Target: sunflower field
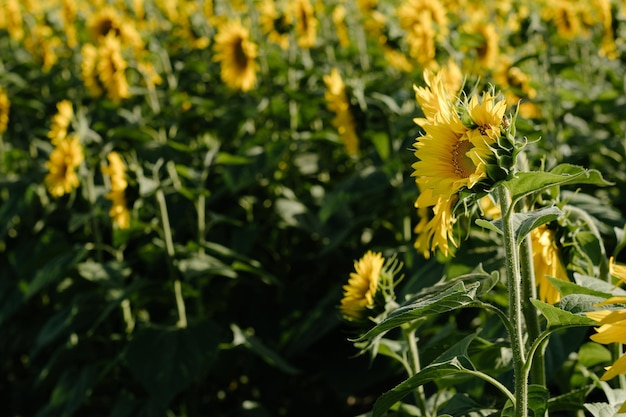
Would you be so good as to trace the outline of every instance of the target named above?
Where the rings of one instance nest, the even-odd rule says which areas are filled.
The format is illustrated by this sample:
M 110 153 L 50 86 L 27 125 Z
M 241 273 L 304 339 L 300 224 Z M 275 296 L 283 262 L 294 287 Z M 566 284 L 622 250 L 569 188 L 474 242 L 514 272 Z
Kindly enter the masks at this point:
M 428 416 L 614 416 L 626 411 L 626 234 L 626 3 L 622 0 L 173 0 L 0 0 L 0 415 L 11 417 L 102 416 L 119 417 Z

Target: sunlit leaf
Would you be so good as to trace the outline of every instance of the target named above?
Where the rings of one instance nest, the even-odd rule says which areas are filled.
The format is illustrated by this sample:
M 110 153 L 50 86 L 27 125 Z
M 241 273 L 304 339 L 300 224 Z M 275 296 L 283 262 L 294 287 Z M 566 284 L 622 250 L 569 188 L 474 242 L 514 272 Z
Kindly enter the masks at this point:
M 467 306 L 473 302 L 475 298 L 477 290 L 480 284 L 479 282 L 472 283 L 465 286 L 463 282 L 456 282 L 453 286 L 440 293 L 428 296 L 421 299 L 399 307 L 381 322 L 371 329 L 356 341 L 362 341 L 373 338 L 392 329 L 429 314 L 437 314 L 450 311 Z
M 592 326 L 597 324 L 597 322 L 582 315 L 573 313 L 532 298 L 531 302 L 537 307 L 547 320 L 548 324 L 548 329 L 553 330 L 561 328 L 580 326 Z M 575 309 L 575 307 L 567 304 L 568 307 Z

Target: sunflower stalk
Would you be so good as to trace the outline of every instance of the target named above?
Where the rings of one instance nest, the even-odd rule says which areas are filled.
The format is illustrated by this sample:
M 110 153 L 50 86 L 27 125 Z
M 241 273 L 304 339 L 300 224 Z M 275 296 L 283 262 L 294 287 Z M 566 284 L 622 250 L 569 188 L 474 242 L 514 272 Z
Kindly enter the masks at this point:
M 513 359 L 515 387 L 514 417 L 528 417 L 528 374 L 525 370 L 526 355 L 524 349 L 522 293 L 522 278 L 518 248 L 513 223 L 513 216 L 514 208 L 511 203 L 511 193 L 502 182 L 497 188 L 498 200 L 501 208 L 503 240 L 505 252 L 505 265 L 507 276 L 507 283 L 509 299 L 509 319 L 512 325 L 512 331 L 510 335 Z
M 414 375 L 418 374 L 421 370 L 421 366 L 416 334 L 416 330 L 423 321 L 421 320 L 417 320 L 418 324 L 410 324 L 407 326 L 403 327 L 403 334 L 407 344 L 409 356 L 408 360 L 409 364 L 408 369 L 410 372 L 408 376 L 409 378 Z M 426 405 L 426 398 L 423 385 L 418 385 L 414 391 L 414 395 L 416 403 L 420 409 L 423 416 L 430 417 L 430 414 Z

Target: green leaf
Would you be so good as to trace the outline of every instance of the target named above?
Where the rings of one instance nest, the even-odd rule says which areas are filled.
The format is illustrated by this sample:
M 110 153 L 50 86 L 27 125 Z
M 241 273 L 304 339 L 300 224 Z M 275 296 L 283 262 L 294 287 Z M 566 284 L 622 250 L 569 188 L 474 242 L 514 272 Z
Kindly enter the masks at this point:
M 607 298 L 613 295 L 610 292 L 614 287 L 610 284 L 597 278 L 589 277 L 584 281 L 586 285 L 580 285 L 576 283 L 548 276 L 549 281 L 561 294 L 563 296 L 578 294 L 590 295 L 596 297 Z M 626 291 L 621 289 L 619 290 L 626 294 Z
M 605 300 L 605 298 L 593 296 L 594 295 L 578 294 L 573 294 L 564 297 L 559 301 L 558 306 L 561 309 L 569 312 L 573 314 L 576 314 L 603 309 L 607 309 L 607 307 L 598 307 L 597 304 Z
M 128 347 L 126 354 L 127 365 L 135 378 L 151 396 L 157 402 L 164 408 L 168 406 L 171 400 L 180 392 L 186 389 L 194 380 L 202 377 L 210 370 L 218 355 L 218 326 L 210 321 L 205 321 L 191 327 L 183 328 L 162 328 L 150 327 L 139 330 Z
M 35 295 L 40 291 L 49 285 L 58 281 L 64 278 L 66 274 L 80 262 L 88 253 L 85 248 L 80 248 L 78 250 L 55 257 L 47 263 L 39 268 L 33 280 L 25 287 L 25 298 L 28 299 Z
M 476 334 L 467 336 L 442 354 L 432 363 L 424 368 L 419 372 L 385 393 L 376 401 L 373 410 L 373 417 L 380 416 L 408 394 L 418 387 L 428 382 L 436 380 L 448 376 L 472 372 L 474 368 L 467 355 L 467 349 L 476 336 Z
M 537 385 L 533 384 L 528 387 L 528 407 L 533 413 L 535 417 L 543 417 L 547 408 L 548 400 L 550 395 L 548 389 L 541 385 Z
M 557 219 L 561 213 L 561 210 L 555 206 L 551 206 L 529 212 L 519 213 L 515 213 L 513 217 L 513 222 L 517 241 L 520 242 L 532 230 L 537 227 Z
M 574 273 L 574 279 L 578 285 L 582 286 L 598 292 L 605 296 L 626 296 L 626 290 L 623 289 L 603 280 L 597 278 Z
M 497 221 L 489 221 L 484 219 L 480 219 L 480 218 L 475 220 L 476 225 L 483 228 L 491 230 L 501 235 L 503 234 L 502 230 L 501 229 L 501 220 L 497 220 L 498 224 L 494 223 Z
M 554 330 L 562 328 L 580 326 L 590 326 L 597 325 L 597 322 L 583 315 L 573 313 L 551 305 L 536 299 L 532 299 L 531 301 L 541 312 L 546 317 L 548 324 L 548 330 Z
M 235 324 L 231 324 L 231 329 L 234 335 L 233 346 L 244 345 L 253 352 L 261 357 L 264 361 L 288 374 L 293 375 L 299 374 L 301 371 L 290 364 L 277 353 L 265 345 L 258 339 L 251 334 L 243 331 Z
M 568 391 L 567 393 L 548 399 L 548 409 L 550 412 L 567 411 L 576 411 L 582 409 L 584 401 L 588 394 L 595 389 L 595 385 L 589 385 L 584 387 Z M 589 345 L 601 346 L 598 343 L 589 343 Z
M 537 171 L 531 172 L 521 172 L 516 174 L 514 178 L 508 180 L 504 183 L 510 191 L 512 195 L 512 204 L 518 201 L 525 196 L 557 185 L 584 184 L 593 184 L 601 186 L 611 185 L 611 183 L 603 179 L 599 171 L 595 170 L 586 170 L 585 168 L 569 164 L 560 164 L 549 172 L 541 172 Z
M 528 212 L 516 213 L 512 214 L 512 222 L 517 241 L 519 242 L 532 230 L 537 227 L 557 219 L 562 212 L 557 206 L 551 206 Z M 498 219 L 491 221 L 487 221 L 483 219 L 476 219 L 476 225 L 495 231 L 499 234 L 502 234 L 502 219 Z
M 91 390 L 98 377 L 98 365 L 94 364 L 90 364 L 78 369 L 69 369 L 64 372 L 55 386 L 50 397 L 49 403 L 38 412 L 37 417 L 70 416 L 75 414 L 88 397 Z
M 394 311 L 382 321 L 355 341 L 364 341 L 375 337 L 392 329 L 429 314 L 438 314 L 465 307 L 474 302 L 480 282 L 469 283 L 466 288 L 464 282 L 458 281 L 444 291 L 429 295 L 417 300 L 401 306 Z
M 458 374 L 464 369 L 460 362 L 456 358 L 448 362 L 435 364 L 424 368 L 418 373 L 398 385 L 391 390 L 386 392 L 380 396 L 374 405 L 373 412 L 373 417 L 382 416 L 391 407 L 419 386 L 431 381 L 433 381 L 448 376 Z

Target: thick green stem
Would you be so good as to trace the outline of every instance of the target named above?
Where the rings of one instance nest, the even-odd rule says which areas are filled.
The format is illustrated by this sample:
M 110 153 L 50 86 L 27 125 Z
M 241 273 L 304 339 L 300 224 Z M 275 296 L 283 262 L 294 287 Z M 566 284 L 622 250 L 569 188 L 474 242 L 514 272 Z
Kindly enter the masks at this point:
M 522 296 L 523 302 L 522 307 L 529 339 L 531 341 L 537 340 L 541 332 L 537 311 L 534 305 L 529 300 L 537 298 L 536 293 L 532 248 L 531 240 L 527 236 L 521 244 L 520 253 L 522 280 Z M 545 359 L 543 349 L 539 349 L 532 360 L 529 356 L 528 360 L 532 363 L 530 371 L 531 383 L 546 386 L 545 365 Z
M 505 250 L 505 264 L 507 276 L 507 284 L 509 296 L 509 319 L 512 325 L 512 331 L 510 335 L 513 358 L 515 385 L 515 417 L 528 417 L 528 395 L 527 374 L 524 370 L 525 362 L 522 307 L 521 298 L 522 279 L 520 267 L 519 256 L 512 216 L 511 195 L 505 185 L 501 184 L 497 189 L 502 216 L 502 222 L 503 242 Z

